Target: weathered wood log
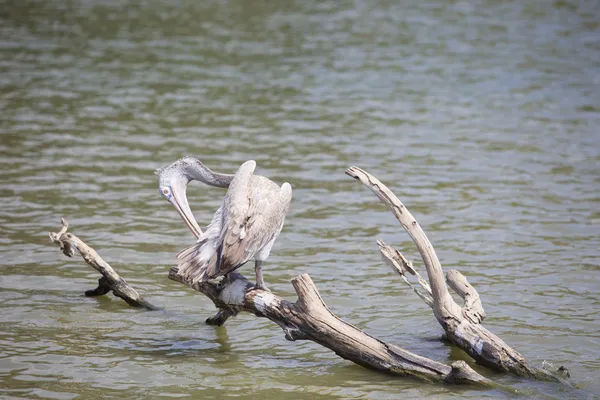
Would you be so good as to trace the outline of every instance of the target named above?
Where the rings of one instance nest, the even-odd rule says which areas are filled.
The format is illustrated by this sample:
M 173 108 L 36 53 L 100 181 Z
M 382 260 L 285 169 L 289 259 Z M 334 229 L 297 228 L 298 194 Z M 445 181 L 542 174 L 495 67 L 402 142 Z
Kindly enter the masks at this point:
M 473 323 L 478 324 L 485 320 L 486 314 L 483 308 L 481 300 L 478 293 L 473 286 L 471 286 L 465 276 L 457 270 L 451 269 L 446 274 L 446 282 L 464 301 L 462 308 L 463 316 Z
M 160 309 L 147 301 L 122 278 L 117 273 L 109 264 L 102 259 L 94 249 L 90 247 L 75 235 L 67 232 L 68 224 L 64 218 L 61 218 L 62 229 L 57 233 L 49 232 L 49 236 L 52 242 L 58 244 L 60 248 L 66 256 L 71 257 L 78 251 L 86 263 L 102 274 L 97 288 L 85 292 L 85 296 L 97 296 L 106 294 L 111 290 L 115 296 L 119 297 L 132 306 L 145 308 L 151 310 Z
M 485 315 L 478 293 L 460 272 L 452 270 L 447 277 L 448 283 L 465 301 L 464 307 L 459 306 L 453 299 L 448 290 L 440 262 L 431 243 L 416 220 L 399 199 L 382 183 L 376 178 L 358 167 L 351 167 L 346 170 L 346 174 L 358 180 L 376 194 L 379 199 L 388 207 L 413 240 L 419 251 L 428 275 L 430 290 L 424 284 L 425 293 L 420 293 L 413 288 L 426 303 L 432 307 L 434 315 L 443 328 L 448 339 L 475 359 L 477 363 L 493 369 L 505 372 L 509 371 L 521 376 L 547 380 L 558 380 L 560 379 L 548 371 L 529 364 L 523 356 L 509 346 L 497 336 L 490 332 L 480 324 Z M 380 250 L 385 261 L 398 269 L 397 265 L 404 265 L 406 270 L 412 269 L 412 265 L 395 249 L 379 241 Z M 398 271 L 406 282 L 407 281 L 400 267 Z M 411 265 L 410 269 L 406 265 Z
M 385 244 L 381 239 L 377 241 L 382 258 L 382 260 L 392 267 L 401 277 L 406 284 L 429 306 L 433 308 L 434 303 L 430 286 L 412 266 L 412 262 L 406 259 L 399 251 L 392 247 Z M 407 278 L 405 272 L 406 271 L 418 277 L 418 281 L 423 290 L 422 291 L 413 286 Z
M 201 282 L 191 285 L 177 274 L 177 267 L 173 267 L 169 273 L 169 278 L 187 285 L 209 297 L 220 310 L 214 317 L 208 319 L 207 324 L 222 325 L 229 317 L 237 315 L 241 310 L 275 321 L 283 329 L 286 340 L 311 340 L 332 350 L 341 357 L 354 362 L 362 366 L 396 375 L 419 378 L 425 380 L 456 384 L 468 383 L 488 387 L 502 388 L 479 374 L 462 361 L 458 361 L 449 366 L 409 352 L 394 345 L 386 343 L 371 336 L 338 318 L 327 308 L 310 277 L 306 273 L 291 280 L 298 296 L 298 301 L 293 303 L 283 299 L 267 291 L 258 289 L 243 276 L 232 272 L 221 283 Z M 96 251 L 76 236 L 67 232 L 68 224 L 63 217 L 61 230 L 57 233 L 49 233 L 51 240 L 59 246 L 65 255 L 72 257 L 77 249 L 85 262 L 102 274 L 97 289 L 85 293 L 88 295 L 102 295 L 111 291 L 131 305 L 153 309 L 158 309 L 145 300 L 115 272 L 113 268 L 100 257 Z
M 448 383 L 465 383 L 492 386 L 492 382 L 479 374 L 462 361 L 458 361 L 449 366 L 409 352 L 394 345 L 386 343 L 367 334 L 338 318 L 328 309 L 311 278 L 306 274 L 299 275 L 291 281 L 298 297 L 297 302 L 290 302 L 270 292 L 254 288 L 253 284 L 240 274 L 232 273 L 219 283 L 203 282 L 191 284 L 177 273 L 177 267 L 172 267 L 169 273 L 169 279 L 185 284 L 209 297 L 221 312 L 210 321 L 222 323 L 229 317 L 243 311 L 252 313 L 259 317 L 265 317 L 278 324 L 283 329 L 286 340 L 311 340 L 332 350 L 339 356 L 362 366 L 396 375 L 413 377 L 431 381 L 442 381 Z

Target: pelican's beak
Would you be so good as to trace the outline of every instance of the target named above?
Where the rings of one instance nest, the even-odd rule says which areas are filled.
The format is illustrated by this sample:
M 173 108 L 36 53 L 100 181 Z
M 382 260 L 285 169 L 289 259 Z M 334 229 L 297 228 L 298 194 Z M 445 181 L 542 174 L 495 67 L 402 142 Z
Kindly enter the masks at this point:
M 171 186 L 172 191 L 172 195 L 171 202 L 177 210 L 188 227 L 197 238 L 198 238 L 202 235 L 202 231 L 194 217 L 189 206 L 187 199 L 186 192 L 187 182 L 183 182 L 178 180 L 175 184 Z

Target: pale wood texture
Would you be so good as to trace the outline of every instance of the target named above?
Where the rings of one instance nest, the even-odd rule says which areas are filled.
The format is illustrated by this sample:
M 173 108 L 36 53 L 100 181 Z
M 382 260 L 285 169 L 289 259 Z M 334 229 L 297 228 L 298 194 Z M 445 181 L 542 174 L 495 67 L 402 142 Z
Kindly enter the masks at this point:
M 169 278 L 185 284 L 209 297 L 220 310 L 230 316 L 242 311 L 250 312 L 260 317 L 265 317 L 278 324 L 283 329 L 286 340 L 311 340 L 332 350 L 339 356 L 362 366 L 400 376 L 409 376 L 431 381 L 442 381 L 448 383 L 468 383 L 489 386 L 494 384 L 470 368 L 466 363 L 459 361 L 450 366 L 416 355 L 394 345 L 386 343 L 365 333 L 356 327 L 341 320 L 328 309 L 312 280 L 306 273 L 293 279 L 292 283 L 298 297 L 297 302 L 290 302 L 270 292 L 254 288 L 253 284 L 241 275 L 234 273 L 219 283 L 206 282 L 190 283 L 177 274 L 177 267 L 173 267 L 169 273 Z
M 258 289 L 244 277 L 237 273 L 231 273 L 219 283 L 207 282 L 193 283 L 177 273 L 177 267 L 173 267 L 169 272 L 169 278 L 187 285 L 209 297 L 220 311 L 206 322 L 221 326 L 229 318 L 242 311 L 250 312 L 260 317 L 265 317 L 278 324 L 283 329 L 286 340 L 311 340 L 332 350 L 341 357 L 362 366 L 395 375 L 418 378 L 423 380 L 457 384 L 466 383 L 489 387 L 500 387 L 479 374 L 462 361 L 455 362 L 450 366 L 416 355 L 394 345 L 386 343 L 341 320 L 330 311 L 322 299 L 310 277 L 305 273 L 291 280 L 298 297 L 294 303 L 281 298 L 268 291 Z M 100 257 L 95 250 L 74 235 L 67 232 L 68 223 L 62 218 L 62 229 L 57 233 L 49 233 L 51 240 L 59 246 L 65 255 L 72 257 L 77 249 L 86 262 L 104 276 L 100 279 L 99 286 L 91 295 L 106 294 L 111 289 L 115 295 L 124 299 L 129 304 L 156 310 L 156 307 L 147 302 L 116 273 L 111 266 Z
M 465 301 L 464 307 L 459 306 L 452 298 L 447 288 L 441 264 L 431 243 L 414 217 L 397 197 L 382 183 L 376 178 L 358 167 L 350 167 L 345 173 L 358 180 L 375 193 L 380 200 L 388 207 L 413 240 L 420 253 L 429 278 L 430 292 L 420 293 L 413 289 L 431 307 L 436 318 L 446 332 L 446 337 L 453 343 L 465 351 L 479 363 L 488 367 L 502 371 L 509 371 L 521 376 L 534 377 L 540 379 L 559 380 L 556 376 L 543 369 L 530 365 L 527 360 L 498 337 L 479 324 L 485 316 L 479 295 L 462 274 L 453 270 L 448 277 L 448 283 Z M 385 261 L 398 269 L 397 265 L 410 264 L 399 251 L 381 242 L 379 246 Z M 398 270 L 405 281 L 403 271 Z
M 400 275 L 403 280 L 426 304 L 432 308 L 434 307 L 434 302 L 429 284 L 413 267 L 411 262 L 404 257 L 398 250 L 384 243 L 381 239 L 377 241 L 383 261 L 390 266 Z M 419 284 L 423 290 L 417 289 L 406 277 L 405 271 L 417 276 Z
M 136 307 L 142 307 L 151 310 L 160 309 L 147 301 L 122 278 L 116 272 L 113 268 L 100 257 L 94 249 L 90 247 L 77 237 L 71 233 L 67 232 L 68 224 L 64 218 L 61 218 L 62 227 L 59 233 L 49 232 L 49 236 L 52 241 L 57 244 L 66 256 L 71 257 L 78 251 L 86 263 L 103 275 L 99 280 L 99 287 L 85 292 L 86 296 L 94 296 L 103 295 L 111 291 L 130 305 Z
M 484 310 L 478 293 L 473 286 L 470 285 L 466 277 L 461 273 L 455 269 L 451 269 L 446 274 L 446 281 L 448 284 L 464 301 L 462 308 L 463 316 L 473 323 L 478 324 L 484 320 L 486 316 L 486 314 Z

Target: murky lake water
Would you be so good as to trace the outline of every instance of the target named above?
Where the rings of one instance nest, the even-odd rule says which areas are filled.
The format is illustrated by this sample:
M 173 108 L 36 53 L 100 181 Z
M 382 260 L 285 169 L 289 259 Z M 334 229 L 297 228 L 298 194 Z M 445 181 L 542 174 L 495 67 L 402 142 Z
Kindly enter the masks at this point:
M 433 242 L 444 266 L 459 268 L 481 293 L 488 318 L 486 325 L 538 366 L 545 361 L 568 367 L 580 392 L 479 369 L 481 373 L 533 396 L 584 397 L 600 392 L 600 250 L 600 8 L 596 1 L 416 2 L 136 1 L 16 1 L 0 1 L 0 108 L 2 182 L 0 306 L 0 396 L 33 398 L 238 397 L 267 398 L 503 398 L 505 393 L 431 384 L 386 376 L 359 367 L 310 342 L 287 342 L 279 328 L 269 321 L 242 314 L 216 330 L 202 322 L 215 312 L 212 303 L 203 296 L 166 278 L 176 253 L 194 240 L 171 206 L 159 196 L 154 169 L 185 155 L 196 155 L 216 171 L 233 172 L 244 160 L 257 159 L 259 173 L 294 186 L 294 196 L 286 224 L 265 266 L 266 281 L 275 293 L 294 300 L 290 278 L 309 272 L 333 313 L 375 336 L 446 364 L 468 356 L 438 340 L 442 330 L 428 309 L 381 263 L 375 242 L 380 237 L 418 261 L 418 253 L 400 226 L 368 190 L 342 173 L 349 165 L 360 165 L 388 184 L 413 212 Z M 60 216 L 67 216 L 73 231 L 90 244 L 148 299 L 166 311 L 142 312 L 112 296 L 85 298 L 82 291 L 95 287 L 98 275 L 79 258 L 66 259 L 46 235 L 58 229 Z M 201 226 L 209 222 L 225 191 L 195 183 L 187 193 Z M 241 269 L 252 277 L 251 266 Z

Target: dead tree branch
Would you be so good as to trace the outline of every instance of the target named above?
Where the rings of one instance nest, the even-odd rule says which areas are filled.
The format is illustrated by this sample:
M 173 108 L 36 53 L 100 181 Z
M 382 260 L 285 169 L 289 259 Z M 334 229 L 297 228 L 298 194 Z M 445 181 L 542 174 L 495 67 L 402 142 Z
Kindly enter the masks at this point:
M 340 319 L 332 313 L 325 304 L 311 278 L 306 273 L 293 278 L 292 283 L 298 297 L 297 302 L 290 302 L 264 290 L 254 289 L 254 285 L 241 275 L 234 273 L 220 283 L 204 282 L 190 284 L 177 274 L 177 267 L 173 267 L 169 273 L 169 279 L 185 284 L 209 297 L 226 317 L 217 321 L 223 323 L 228 317 L 243 311 L 252 313 L 259 317 L 265 317 L 278 324 L 283 329 L 286 340 L 311 340 L 332 350 L 341 357 L 365 367 L 401 376 L 409 376 L 431 381 L 442 381 L 448 383 L 468 383 L 489 386 L 492 382 L 475 372 L 463 361 L 454 362 L 451 367 L 409 352 L 394 345 L 386 343 L 367 334 Z M 215 323 L 218 313 L 209 323 Z
M 401 277 L 406 284 L 429 306 L 433 308 L 434 304 L 431 289 L 427 281 L 423 279 L 413 267 L 412 262 L 408 260 L 396 249 L 391 246 L 386 245 L 381 239 L 377 241 L 382 258 L 382 260 L 392 267 Z M 420 285 L 424 291 L 417 289 L 406 277 L 405 271 L 417 276 Z
M 207 320 L 208 324 L 221 325 L 230 317 L 242 311 L 250 312 L 260 317 L 265 317 L 278 324 L 283 329 L 286 340 L 311 340 L 332 350 L 341 357 L 368 368 L 396 375 L 454 384 L 466 383 L 484 386 L 500 387 L 476 372 L 463 361 L 458 361 L 449 366 L 409 352 L 394 345 L 386 343 L 367 334 L 355 327 L 341 320 L 331 312 L 323 301 L 312 280 L 306 273 L 293 279 L 292 283 L 299 298 L 294 304 L 267 291 L 255 289 L 253 284 L 240 274 L 232 273 L 220 283 L 201 282 L 191 285 L 177 274 L 177 267 L 173 267 L 169 273 L 169 278 L 187 285 L 209 297 L 220 311 L 215 316 Z M 62 218 L 62 229 L 57 233 L 49 233 L 51 240 L 59 246 L 65 255 L 72 257 L 77 249 L 86 262 L 104 276 L 98 289 L 86 292 L 87 296 L 104 294 L 111 290 L 115 295 L 124 299 L 129 304 L 156 310 L 156 307 L 147 302 L 98 255 L 96 251 L 74 235 L 67 232 L 68 223 Z
M 371 190 L 391 211 L 411 237 L 419 251 L 426 269 L 431 290 L 427 291 L 426 286 L 422 284 L 426 293 L 420 293 L 413 289 L 431 307 L 436 318 L 445 331 L 448 339 L 471 356 L 480 364 L 501 371 L 512 372 L 518 375 L 541 379 L 558 380 L 558 378 L 547 371 L 529 364 L 525 358 L 480 324 L 485 315 L 478 293 L 458 271 L 449 271 L 447 278 L 448 284 L 466 301 L 462 308 L 453 299 L 448 290 L 440 262 L 431 243 L 416 220 L 399 199 L 386 186 L 373 176 L 357 167 L 350 167 L 345 173 L 358 180 Z M 396 249 L 378 242 L 384 260 L 394 266 L 406 282 L 402 268 L 398 269 L 397 265 L 404 265 L 404 270 L 413 271 L 405 266 L 410 263 Z
M 142 307 L 151 310 L 160 309 L 147 301 L 122 278 L 115 272 L 113 268 L 100 257 L 97 252 L 86 244 L 76 236 L 67 232 L 68 224 L 64 218 L 61 218 L 62 229 L 57 233 L 49 232 L 49 236 L 52 242 L 58 244 L 60 248 L 66 256 L 71 257 L 78 251 L 86 263 L 90 265 L 102 275 L 97 288 L 85 292 L 85 296 L 96 296 L 103 295 L 111 291 L 116 296 L 121 298 L 130 305 L 136 307 Z
M 457 270 L 451 269 L 446 274 L 446 281 L 448 284 L 464 301 L 462 308 L 463 316 L 473 323 L 477 324 L 481 323 L 486 316 L 486 314 L 484 310 L 478 293 L 474 287 L 470 285 L 465 276 Z

